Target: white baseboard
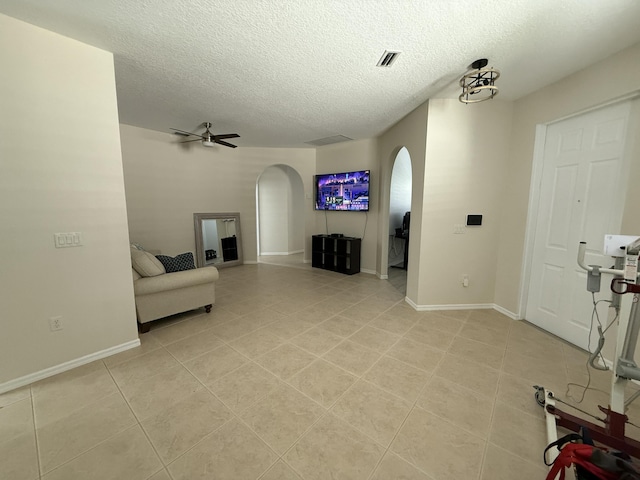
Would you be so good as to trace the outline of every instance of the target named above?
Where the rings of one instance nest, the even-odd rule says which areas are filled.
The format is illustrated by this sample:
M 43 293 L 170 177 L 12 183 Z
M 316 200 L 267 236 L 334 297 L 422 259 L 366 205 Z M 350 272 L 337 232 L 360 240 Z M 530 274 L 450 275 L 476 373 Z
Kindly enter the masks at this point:
M 504 315 L 514 320 L 521 320 L 522 318 L 517 314 L 512 312 L 507 309 L 496 304 L 493 304 L 493 308 Z
M 598 356 L 597 361 L 600 365 L 600 366 L 605 366 L 609 368 L 609 369 L 613 369 L 613 361 L 610 360 L 606 358 L 600 357 L 599 358 Z
M 413 308 L 415 309 L 413 310 L 418 310 L 417 305 L 412 300 L 405 296 L 404 301 L 408 304 Z
M 614 365 L 613 361 L 610 360 L 606 358 L 601 357 L 597 357 L 597 362 L 599 365 L 608 367 L 609 369 L 613 371 Z M 640 381 L 638 380 L 632 379 L 627 380 L 637 385 L 640 385 Z
M 0 384 L 0 394 L 28 385 L 35 382 L 55 375 L 92 362 L 136 347 L 140 345 L 140 339 L 135 340 L 100 351 L 72 360 L 63 363 L 43 370 L 20 377 L 16 379 Z
M 383 275 L 376 272 L 376 276 L 380 279 L 383 280 L 387 280 L 389 278 L 388 275 Z
M 253 261 L 254 260 L 243 260 L 243 263 L 246 264 L 258 264 L 257 260 Z
M 261 252 L 260 255 L 283 256 L 292 255 L 302 253 L 305 251 L 303 250 L 295 250 L 297 251 L 285 252 Z
M 494 304 L 454 304 L 432 305 L 417 305 L 407 297 L 405 297 L 405 301 L 417 311 L 427 311 L 450 310 L 459 310 L 482 309 L 492 309 Z
M 376 271 L 375 270 L 361 269 L 360 272 L 363 273 L 374 275 L 376 275 Z
M 432 305 L 417 305 L 406 296 L 404 301 L 417 311 L 427 311 L 450 310 L 459 310 L 482 309 L 493 309 L 506 316 L 515 320 L 519 319 L 516 314 L 498 305 L 492 303 L 490 304 L 454 304 Z

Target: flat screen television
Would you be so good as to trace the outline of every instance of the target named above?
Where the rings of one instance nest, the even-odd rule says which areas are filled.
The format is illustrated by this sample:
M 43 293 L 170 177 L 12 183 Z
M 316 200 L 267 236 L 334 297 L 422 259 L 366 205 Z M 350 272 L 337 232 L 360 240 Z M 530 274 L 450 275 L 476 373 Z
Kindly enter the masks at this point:
M 315 206 L 315 210 L 346 211 L 369 211 L 369 200 L 370 170 L 361 170 L 341 173 L 321 174 L 315 176 L 315 187 L 316 191 Z

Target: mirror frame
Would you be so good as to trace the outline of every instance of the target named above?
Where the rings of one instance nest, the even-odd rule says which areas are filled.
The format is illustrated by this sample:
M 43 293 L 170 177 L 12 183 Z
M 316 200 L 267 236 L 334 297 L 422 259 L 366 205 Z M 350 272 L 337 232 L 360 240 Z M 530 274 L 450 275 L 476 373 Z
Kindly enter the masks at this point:
M 194 213 L 195 240 L 196 260 L 198 268 L 202 267 L 213 266 L 217 268 L 224 268 L 243 264 L 242 240 L 240 224 L 240 216 L 237 211 L 232 213 Z M 234 219 L 236 223 L 236 238 L 238 259 L 230 261 L 218 263 L 214 265 L 206 265 L 204 246 L 202 231 L 202 220 L 218 220 L 220 219 Z

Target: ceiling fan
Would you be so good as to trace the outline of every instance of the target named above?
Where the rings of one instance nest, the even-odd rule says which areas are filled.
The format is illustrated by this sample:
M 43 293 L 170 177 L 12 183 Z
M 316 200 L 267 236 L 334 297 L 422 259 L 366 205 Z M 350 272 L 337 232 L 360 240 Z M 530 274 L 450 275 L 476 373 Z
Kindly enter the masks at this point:
M 212 124 L 209 122 L 205 122 L 201 125 L 205 127 L 205 131 L 201 134 L 183 131 L 175 128 L 169 128 L 177 135 L 185 137 L 194 136 L 199 138 L 188 140 L 179 143 L 187 143 L 195 141 L 201 141 L 203 146 L 208 147 L 212 147 L 217 143 L 232 148 L 236 148 L 237 146 L 227 142 L 222 139 L 237 138 L 241 137 L 237 134 L 226 134 L 214 135 L 210 130 Z

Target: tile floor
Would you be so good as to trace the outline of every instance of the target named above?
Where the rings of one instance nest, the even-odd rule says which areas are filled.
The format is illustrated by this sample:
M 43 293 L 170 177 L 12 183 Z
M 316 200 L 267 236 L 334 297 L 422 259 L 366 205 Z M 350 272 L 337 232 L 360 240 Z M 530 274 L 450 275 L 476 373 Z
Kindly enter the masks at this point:
M 198 310 L 155 323 L 150 333 L 141 336 L 142 346 L 0 396 L 0 478 L 9 480 L 144 479 L 156 480 L 241 479 L 281 480 L 360 479 L 364 480 L 543 479 L 547 473 L 541 460 L 546 441 L 542 409 L 535 404 L 532 385 L 544 384 L 566 399 L 567 382 L 585 382 L 585 354 L 524 322 L 513 321 L 493 310 L 417 312 L 403 302 L 403 273 L 396 270 L 391 281 L 381 281 L 370 275 L 345 276 L 320 270 L 259 264 L 220 270 L 216 303 L 210 315 Z M 597 401 L 606 402 L 607 393 L 591 389 L 581 407 L 594 412 Z M 607 392 L 609 376 L 594 372 L 592 385 Z M 640 408 L 631 407 L 630 418 L 640 418 Z M 577 398 L 582 391 L 574 385 L 569 393 Z

